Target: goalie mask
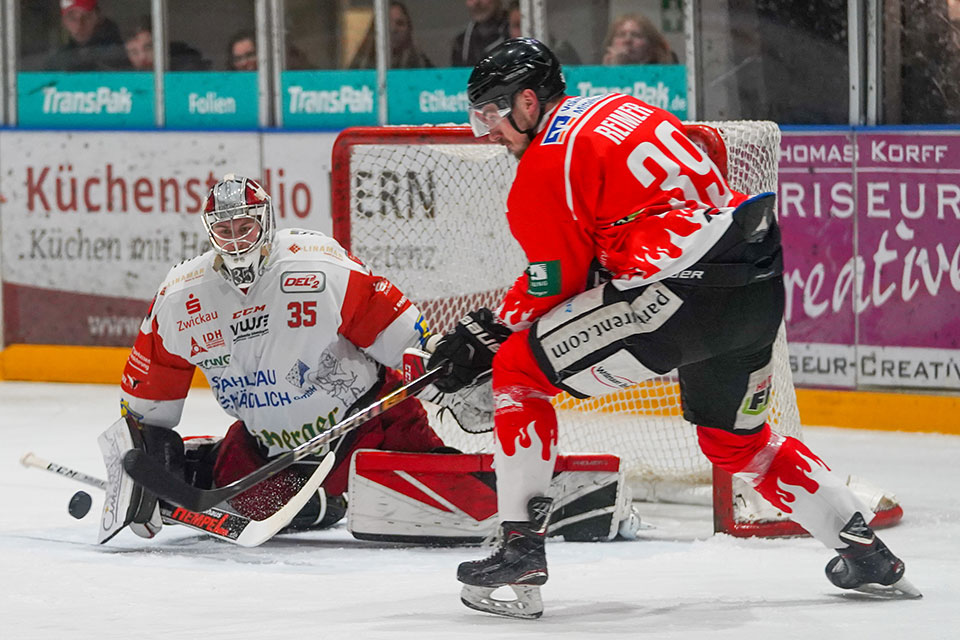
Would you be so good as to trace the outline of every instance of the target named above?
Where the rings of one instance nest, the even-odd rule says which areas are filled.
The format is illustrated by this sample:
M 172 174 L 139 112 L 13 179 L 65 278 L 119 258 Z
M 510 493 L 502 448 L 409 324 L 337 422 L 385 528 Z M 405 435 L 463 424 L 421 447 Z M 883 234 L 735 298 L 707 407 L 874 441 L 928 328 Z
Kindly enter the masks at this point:
M 275 219 L 270 197 L 258 183 L 251 179 L 228 174 L 212 188 L 203 204 L 202 213 L 203 222 L 214 250 L 219 256 L 221 264 L 218 269 L 234 286 L 243 291 L 252 286 L 263 270 L 268 258 L 275 232 Z

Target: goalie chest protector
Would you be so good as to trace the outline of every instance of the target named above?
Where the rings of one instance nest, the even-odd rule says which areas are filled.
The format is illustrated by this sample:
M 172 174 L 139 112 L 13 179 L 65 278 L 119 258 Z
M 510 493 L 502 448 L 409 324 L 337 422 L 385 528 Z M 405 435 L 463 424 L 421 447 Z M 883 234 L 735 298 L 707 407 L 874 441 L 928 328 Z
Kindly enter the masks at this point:
M 349 484 L 348 529 L 357 539 L 437 544 L 479 543 L 493 533 L 498 524 L 496 485 L 492 454 L 441 454 L 388 452 L 375 450 L 360 450 L 352 457 Z M 617 456 L 597 454 L 559 455 L 549 491 L 555 505 L 548 525 L 548 536 L 562 535 L 566 540 L 610 540 L 616 537 L 621 520 L 630 516 L 631 500 Z

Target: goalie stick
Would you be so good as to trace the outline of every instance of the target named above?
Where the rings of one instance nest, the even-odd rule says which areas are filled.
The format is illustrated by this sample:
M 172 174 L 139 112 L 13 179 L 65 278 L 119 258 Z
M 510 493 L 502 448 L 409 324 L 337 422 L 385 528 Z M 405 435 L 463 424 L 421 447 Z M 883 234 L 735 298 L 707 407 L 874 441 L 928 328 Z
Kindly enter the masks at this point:
M 320 463 L 300 491 L 280 509 L 263 520 L 254 520 L 233 512 L 215 507 L 198 512 L 160 501 L 160 512 L 163 523 L 182 525 L 215 538 L 245 547 L 256 547 L 271 538 L 291 521 L 318 489 L 334 464 L 334 454 L 328 454 Z M 22 466 L 41 469 L 104 490 L 107 483 L 103 480 L 53 462 L 47 461 L 28 451 L 21 459 Z
M 324 445 L 344 435 L 417 393 L 438 378 L 444 370 L 443 366 L 435 368 L 388 394 L 378 401 L 324 432 L 308 440 L 290 451 L 281 454 L 263 466 L 221 488 L 206 490 L 195 487 L 169 473 L 160 461 L 145 454 L 141 449 L 131 449 L 124 454 L 123 467 L 129 476 L 152 492 L 172 503 L 193 511 L 205 511 L 240 494 L 298 461 L 316 452 Z

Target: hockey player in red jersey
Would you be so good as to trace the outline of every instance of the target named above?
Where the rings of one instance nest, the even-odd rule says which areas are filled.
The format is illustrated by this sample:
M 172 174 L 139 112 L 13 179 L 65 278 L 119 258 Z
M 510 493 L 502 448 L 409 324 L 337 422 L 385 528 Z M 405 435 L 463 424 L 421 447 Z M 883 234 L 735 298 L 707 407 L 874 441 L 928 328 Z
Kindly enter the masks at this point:
M 766 421 L 772 372 L 771 353 L 784 308 L 781 247 L 772 192 L 752 195 L 734 192 L 713 162 L 684 135 L 681 122 L 670 113 L 623 94 L 568 98 L 558 60 L 537 40 L 518 38 L 502 43 L 474 68 L 469 80 L 470 120 L 476 136 L 487 135 L 520 160 L 507 202 L 507 221 L 530 262 L 496 310 L 475 310 L 439 342 L 429 366 L 449 361 L 453 370 L 436 385 L 443 391 L 456 391 L 492 366 L 495 409 L 495 463 L 502 534 L 499 549 L 488 559 L 459 565 L 463 602 L 472 608 L 517 617 L 538 617 L 542 610 L 537 587 L 548 579 L 543 535 L 551 504 L 546 492 L 557 453 L 557 419 L 549 399 L 564 390 L 578 398 L 599 396 L 678 369 L 684 418 L 696 425 L 701 449 L 713 463 L 745 480 L 838 555 L 826 567 L 828 579 L 842 589 L 882 585 L 890 594 L 920 595 L 903 577 L 904 566 L 867 526 L 873 514 L 801 441 L 773 433 Z M 491 592 L 505 584 L 514 587 L 516 600 L 497 600 Z
M 213 249 L 171 268 L 150 307 L 123 371 L 121 402 L 133 440 L 151 455 L 161 455 L 167 465 L 201 488 L 225 485 L 264 464 L 267 459 L 291 449 L 365 407 L 399 381 L 398 368 L 405 348 L 421 346 L 426 329 L 418 309 L 386 279 L 376 276 L 334 240 L 320 232 L 297 229 L 276 230 L 271 198 L 256 181 L 230 174 L 212 188 L 200 212 Z M 342 495 L 346 487 L 351 453 L 359 448 L 425 452 L 444 445 L 429 425 L 420 402 L 412 398 L 331 444 L 337 460 L 322 486 L 328 499 Z M 202 370 L 223 410 L 235 420 L 223 438 L 184 451 L 179 436 L 175 433 L 196 366 Z M 233 499 L 232 507 L 249 518 L 260 519 L 279 508 L 304 485 L 304 473 L 290 468 Z M 145 491 L 123 513 L 140 535 L 154 534 L 156 498 Z M 322 518 L 319 502 L 312 501 L 298 519 L 302 525 Z

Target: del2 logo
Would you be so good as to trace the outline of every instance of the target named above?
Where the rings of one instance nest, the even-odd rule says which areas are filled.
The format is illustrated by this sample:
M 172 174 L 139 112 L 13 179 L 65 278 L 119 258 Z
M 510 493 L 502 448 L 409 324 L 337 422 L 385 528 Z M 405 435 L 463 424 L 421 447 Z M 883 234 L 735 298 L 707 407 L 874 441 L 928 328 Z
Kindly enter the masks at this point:
M 299 271 L 289 271 L 282 273 L 281 279 L 281 290 L 286 293 L 314 293 L 323 291 L 325 287 L 325 272 Z

